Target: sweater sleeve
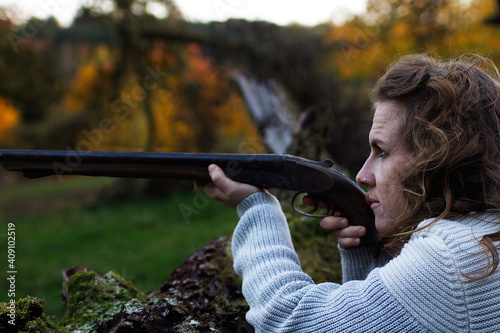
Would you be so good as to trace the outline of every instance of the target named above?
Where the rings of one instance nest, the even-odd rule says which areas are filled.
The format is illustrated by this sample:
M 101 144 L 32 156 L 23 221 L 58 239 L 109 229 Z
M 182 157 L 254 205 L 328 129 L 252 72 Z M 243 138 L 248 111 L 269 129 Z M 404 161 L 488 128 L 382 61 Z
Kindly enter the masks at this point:
M 245 199 L 237 208 L 241 219 L 234 233 L 232 246 L 235 270 L 243 279 L 243 293 L 250 306 L 247 319 L 255 328 L 257 332 L 399 332 L 403 331 L 420 332 L 426 331 L 397 301 L 387 289 L 380 278 L 379 269 L 374 269 L 363 281 L 351 281 L 342 285 L 332 283 L 314 284 L 311 278 L 302 271 L 298 257 L 294 250 L 287 223 L 276 198 L 264 193 L 257 193 Z
M 339 247 L 339 249 L 341 256 L 341 262 L 343 278 L 343 283 L 353 280 L 364 280 L 374 268 L 384 266 L 390 259 L 389 255 L 385 252 L 376 255 L 376 251 L 375 247 L 359 246 L 348 249 L 343 249 Z

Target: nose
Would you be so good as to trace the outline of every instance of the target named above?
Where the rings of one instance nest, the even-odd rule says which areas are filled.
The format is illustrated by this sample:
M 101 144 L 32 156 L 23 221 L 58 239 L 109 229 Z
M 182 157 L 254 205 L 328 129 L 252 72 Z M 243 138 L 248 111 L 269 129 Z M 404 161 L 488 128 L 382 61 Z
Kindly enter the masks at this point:
M 375 184 L 375 178 L 373 174 L 369 169 L 368 163 L 365 163 L 362 168 L 358 173 L 356 177 L 356 182 L 360 185 L 367 187 L 373 187 Z

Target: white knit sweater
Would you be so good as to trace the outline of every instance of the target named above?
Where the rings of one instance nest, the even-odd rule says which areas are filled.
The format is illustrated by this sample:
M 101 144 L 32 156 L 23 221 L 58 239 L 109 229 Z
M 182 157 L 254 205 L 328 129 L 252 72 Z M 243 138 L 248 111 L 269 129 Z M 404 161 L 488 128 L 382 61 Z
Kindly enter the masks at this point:
M 250 306 L 247 319 L 255 328 L 257 332 L 472 332 L 500 332 L 500 268 L 487 278 L 476 280 L 467 279 L 463 274 L 477 274 L 486 267 L 488 257 L 478 243 L 482 236 L 497 231 L 500 227 L 500 216 L 491 214 L 472 214 L 457 220 L 441 220 L 414 234 L 398 256 L 385 264 L 382 259 L 373 259 L 373 248 L 361 247 L 341 251 L 344 280 L 343 284 L 328 283 L 316 284 L 302 271 L 299 260 L 294 250 L 286 220 L 276 199 L 266 193 L 257 193 L 245 199 L 237 208 L 241 219 L 234 233 L 232 247 L 235 271 L 243 277 L 243 293 Z M 424 220 L 420 226 L 430 223 Z

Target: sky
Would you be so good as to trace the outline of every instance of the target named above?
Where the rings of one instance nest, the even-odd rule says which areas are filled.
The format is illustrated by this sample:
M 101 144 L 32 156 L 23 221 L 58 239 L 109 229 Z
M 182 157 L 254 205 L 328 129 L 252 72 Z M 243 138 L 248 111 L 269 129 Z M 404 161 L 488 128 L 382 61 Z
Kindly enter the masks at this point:
M 305 25 L 313 25 L 329 21 L 340 23 L 351 15 L 364 12 L 367 0 L 175 0 L 177 5 L 189 21 L 224 21 L 230 18 L 243 18 L 249 20 L 263 20 L 273 22 L 280 25 L 285 25 L 293 22 Z M 56 17 L 59 23 L 66 26 L 70 24 L 76 12 L 82 4 L 92 4 L 93 0 L 0 0 L 0 7 L 9 7 L 10 16 L 17 15 L 17 21 L 33 16 L 43 19 L 51 15 Z M 158 9 L 152 5 L 151 11 Z M 165 13 L 158 11 L 159 16 Z

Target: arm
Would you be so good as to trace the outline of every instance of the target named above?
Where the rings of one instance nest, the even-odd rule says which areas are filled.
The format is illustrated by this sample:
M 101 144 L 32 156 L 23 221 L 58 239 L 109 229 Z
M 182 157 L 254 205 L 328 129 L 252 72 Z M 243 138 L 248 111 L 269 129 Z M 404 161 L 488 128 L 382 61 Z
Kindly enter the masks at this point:
M 238 209 L 241 219 L 233 235 L 233 254 L 235 271 L 243 277 L 243 293 L 251 308 L 246 319 L 255 327 L 257 332 L 372 332 L 376 331 L 391 332 L 411 331 L 416 332 L 425 331 L 397 302 L 382 282 L 379 275 L 379 269 L 374 270 L 365 281 L 352 281 L 343 285 L 332 283 L 316 284 L 302 271 L 299 260 L 293 248 L 289 231 L 285 218 L 276 199 L 265 193 L 254 193 L 239 204 Z
M 380 331 L 391 331 L 395 326 L 399 330 L 406 328 L 410 331 L 425 331 L 422 327 L 401 308 L 381 281 L 377 270 L 373 271 L 365 281 L 352 281 L 343 285 L 328 283 L 317 285 L 302 271 L 298 257 L 294 250 L 287 223 L 276 198 L 256 188 L 250 188 L 246 185 L 237 183 L 225 177 L 220 169 L 214 166 L 209 169 L 215 184 L 204 188 L 205 192 L 220 201 L 237 209 L 241 219 L 233 235 L 233 253 L 235 270 L 243 279 L 243 293 L 251 308 L 246 318 L 260 332 L 272 332 Z
M 373 268 L 381 266 L 389 260 L 386 256 L 375 258 L 375 248 L 371 246 L 359 246 L 361 242 L 360 238 L 366 233 L 366 229 L 361 226 L 350 226 L 346 218 L 337 216 L 330 216 L 322 219 L 320 223 L 324 229 L 336 231 L 338 237 L 339 247 L 341 252 L 343 277 L 344 282 L 351 280 L 357 280 L 364 279 Z M 228 178 L 220 168 L 212 164 L 209 168 L 209 172 L 213 182 L 205 184 L 195 183 L 195 188 L 200 191 L 210 196 L 214 199 L 231 207 L 236 208 L 245 198 L 264 190 L 248 185 L 235 182 Z M 272 218 L 268 220 L 272 224 Z
M 251 308 L 246 318 L 261 332 L 424 332 L 429 331 L 464 332 L 470 330 L 469 311 L 476 311 L 476 320 L 480 320 L 484 314 L 480 308 L 487 305 L 493 308 L 495 303 L 477 295 L 483 294 L 484 281 L 476 283 L 461 276 L 462 268 L 477 272 L 483 267 L 479 257 L 484 254 L 478 244 L 470 235 L 470 226 L 457 223 L 452 227 L 426 229 L 414 235 L 399 255 L 381 268 L 374 268 L 370 273 L 340 285 L 332 283 L 315 284 L 301 269 L 299 260 L 294 251 L 285 218 L 280 209 L 279 204 L 274 198 L 264 193 L 256 193 L 243 201 L 237 208 L 241 218 L 233 236 L 233 253 L 235 270 L 243 277 L 243 293 Z M 464 294 L 464 284 L 473 289 L 469 305 Z M 464 236 L 469 250 L 474 247 L 475 254 L 464 250 Z M 488 287 L 496 288 L 497 284 L 492 282 Z M 491 315 L 488 319 L 499 317 Z M 471 308 L 471 303 L 478 308 Z M 470 268 L 472 262 L 475 266 Z

